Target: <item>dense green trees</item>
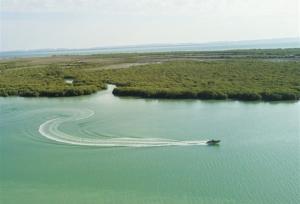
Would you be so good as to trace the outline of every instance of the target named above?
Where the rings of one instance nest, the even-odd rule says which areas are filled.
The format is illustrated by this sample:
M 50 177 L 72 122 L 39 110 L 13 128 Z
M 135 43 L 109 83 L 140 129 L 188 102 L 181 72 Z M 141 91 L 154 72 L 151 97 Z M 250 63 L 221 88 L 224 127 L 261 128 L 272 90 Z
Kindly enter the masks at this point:
M 214 99 L 261 100 L 271 101 L 276 100 L 296 100 L 300 98 L 300 62 L 296 60 L 268 60 L 261 56 L 283 55 L 284 57 L 291 56 L 299 56 L 299 49 L 280 50 L 259 50 L 215 52 L 216 56 L 224 55 L 234 57 L 236 52 L 240 55 L 246 55 L 259 56 L 264 59 L 243 59 L 204 61 L 198 61 L 193 58 L 198 53 L 179 53 L 121 54 L 102 56 L 90 56 L 86 57 L 90 61 L 84 62 L 74 58 L 54 60 L 47 58 L 32 60 L 13 60 L 0 62 L 0 96 L 49 97 L 72 96 L 87 95 L 106 88 L 106 83 L 112 83 L 118 86 L 112 93 L 119 96 L 136 96 L 146 98 L 175 98 Z M 153 62 L 154 59 L 167 62 L 151 64 L 124 69 L 108 69 L 102 68 L 103 64 L 115 64 L 119 62 Z M 65 79 L 74 79 L 72 84 L 65 83 Z M 211 51 L 204 54 L 212 55 Z M 184 55 L 185 59 L 177 58 Z M 186 59 L 188 55 L 192 59 Z
M 88 95 L 97 92 L 98 90 L 105 89 L 106 85 L 101 81 L 93 81 L 92 77 L 87 73 L 83 71 L 72 69 L 63 69 L 56 65 L 50 65 L 50 66 L 39 68 L 10 69 L 1 71 L 0 74 L 0 96 L 14 96 L 16 95 L 26 97 L 41 97 L 45 96 L 50 97 L 73 96 Z M 69 84 L 65 83 L 65 78 L 73 78 L 74 80 L 73 84 Z
M 119 86 L 114 90 L 114 94 L 120 96 L 136 96 L 148 98 L 189 98 L 212 99 L 223 99 L 252 100 L 297 100 L 300 96 L 300 62 L 272 62 L 252 60 L 234 60 L 232 61 L 194 62 L 170 62 L 162 64 L 150 65 L 128 69 L 110 71 L 111 83 L 118 82 Z

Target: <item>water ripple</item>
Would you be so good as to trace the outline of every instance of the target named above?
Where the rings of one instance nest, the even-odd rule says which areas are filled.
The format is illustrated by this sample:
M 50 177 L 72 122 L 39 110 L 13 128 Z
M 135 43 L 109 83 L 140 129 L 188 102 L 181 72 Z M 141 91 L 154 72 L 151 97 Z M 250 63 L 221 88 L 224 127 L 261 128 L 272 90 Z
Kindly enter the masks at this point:
M 112 137 L 101 134 L 102 139 L 90 138 L 85 138 L 71 135 L 66 133 L 59 130 L 59 126 L 64 123 L 73 121 L 77 121 L 87 119 L 93 116 L 94 112 L 90 110 L 86 109 L 87 110 L 67 110 L 72 113 L 70 116 L 61 114 L 61 116 L 47 121 L 40 125 L 39 130 L 40 134 L 49 139 L 61 143 L 74 145 L 87 146 L 110 147 L 146 147 L 169 146 L 183 146 L 206 145 L 207 141 L 203 140 L 186 141 L 168 139 L 158 138 L 147 138 L 125 137 Z M 89 135 L 93 132 L 87 132 Z M 104 136 L 107 139 L 103 139 Z

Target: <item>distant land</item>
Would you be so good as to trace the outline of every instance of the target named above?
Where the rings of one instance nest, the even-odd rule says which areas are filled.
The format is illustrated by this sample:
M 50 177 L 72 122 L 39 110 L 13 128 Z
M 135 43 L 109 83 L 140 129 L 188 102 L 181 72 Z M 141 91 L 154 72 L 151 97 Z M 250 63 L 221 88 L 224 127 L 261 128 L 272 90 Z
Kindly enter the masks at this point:
M 138 53 L 161 52 L 191 51 L 218 51 L 223 50 L 246 49 L 265 49 L 288 48 L 300 48 L 300 38 L 280 38 L 276 39 L 253 40 L 241 41 L 231 41 L 200 43 L 194 43 L 172 44 L 158 44 L 138 45 L 126 46 L 104 47 L 99 47 L 83 49 L 67 49 L 63 48 L 59 49 L 50 49 L 28 50 L 6 51 L 0 52 L 0 58 L 8 58 L 31 57 L 39 57 L 57 55 L 87 55 L 94 54 L 117 53 Z

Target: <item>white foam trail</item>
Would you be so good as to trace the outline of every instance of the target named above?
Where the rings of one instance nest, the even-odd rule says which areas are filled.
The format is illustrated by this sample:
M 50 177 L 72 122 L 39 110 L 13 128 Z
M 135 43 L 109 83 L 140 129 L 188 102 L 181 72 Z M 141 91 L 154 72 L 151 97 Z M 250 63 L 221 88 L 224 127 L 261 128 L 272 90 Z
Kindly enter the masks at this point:
M 167 139 L 155 138 L 135 138 L 125 137 L 119 138 L 99 139 L 83 138 L 70 135 L 59 130 L 59 126 L 63 123 L 70 121 L 76 121 L 86 119 L 93 116 L 94 112 L 90 110 L 76 110 L 76 114 L 66 118 L 60 117 L 53 119 L 47 121 L 40 125 L 39 130 L 40 134 L 49 139 L 57 142 L 62 143 L 74 145 L 87 146 L 110 147 L 145 147 L 168 146 L 181 146 L 202 145 L 206 145 L 206 141 L 201 141 L 197 140 L 193 141 L 184 141 Z

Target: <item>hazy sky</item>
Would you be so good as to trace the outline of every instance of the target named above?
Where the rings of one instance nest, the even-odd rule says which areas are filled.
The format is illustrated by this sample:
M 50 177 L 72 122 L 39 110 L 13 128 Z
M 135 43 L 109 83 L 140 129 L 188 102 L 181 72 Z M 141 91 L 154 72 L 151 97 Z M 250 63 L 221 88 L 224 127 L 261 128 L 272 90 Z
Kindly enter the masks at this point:
M 1 36 L 0 48 L 2 51 L 6 50 L 52 48 L 86 48 L 91 47 L 159 43 L 198 43 L 212 41 L 244 40 L 274 38 L 300 37 L 300 5 L 299 0 L 0 0 L 1 20 L 0 32 Z

